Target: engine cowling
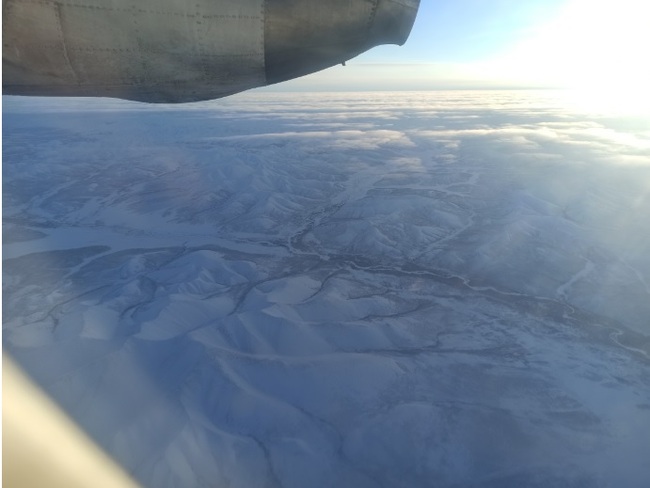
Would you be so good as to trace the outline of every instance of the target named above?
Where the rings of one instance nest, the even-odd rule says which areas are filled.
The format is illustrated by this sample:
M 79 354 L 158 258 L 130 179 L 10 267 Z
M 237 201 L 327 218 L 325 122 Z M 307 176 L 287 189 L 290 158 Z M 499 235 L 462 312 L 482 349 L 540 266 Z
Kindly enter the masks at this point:
M 344 62 L 373 47 L 382 44 L 404 44 L 410 32 L 419 6 L 419 0 L 198 0 L 191 2 L 178 0 L 3 0 L 3 90 L 4 94 L 56 96 L 103 96 L 150 102 L 184 102 L 218 98 L 252 88 L 296 78 Z

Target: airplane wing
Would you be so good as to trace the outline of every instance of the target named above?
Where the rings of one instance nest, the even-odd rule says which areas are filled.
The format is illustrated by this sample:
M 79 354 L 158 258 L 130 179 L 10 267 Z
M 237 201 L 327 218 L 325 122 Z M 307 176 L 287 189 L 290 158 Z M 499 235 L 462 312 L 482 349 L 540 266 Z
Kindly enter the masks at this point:
M 2 485 L 8 488 L 34 488 L 38 487 L 63 488 L 85 488 L 91 485 L 100 488 L 137 488 L 137 484 L 111 459 L 42 391 L 31 381 L 7 355 L 3 352 L 2 365 L 2 390 L 3 466 Z

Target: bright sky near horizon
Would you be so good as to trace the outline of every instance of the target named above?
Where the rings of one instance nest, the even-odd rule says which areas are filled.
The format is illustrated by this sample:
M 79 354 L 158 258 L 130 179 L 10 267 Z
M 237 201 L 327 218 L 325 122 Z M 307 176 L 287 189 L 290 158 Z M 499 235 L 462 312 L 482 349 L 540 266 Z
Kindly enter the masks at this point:
M 612 92 L 624 90 L 628 93 L 645 92 L 650 83 L 650 65 L 647 61 L 647 49 L 650 44 L 650 4 L 640 0 L 529 0 L 524 2 L 512 0 L 457 0 L 453 1 L 423 0 L 410 38 L 404 46 L 381 46 L 361 55 L 343 67 L 339 66 L 287 84 L 285 89 L 387 89 L 412 89 L 562 87 Z

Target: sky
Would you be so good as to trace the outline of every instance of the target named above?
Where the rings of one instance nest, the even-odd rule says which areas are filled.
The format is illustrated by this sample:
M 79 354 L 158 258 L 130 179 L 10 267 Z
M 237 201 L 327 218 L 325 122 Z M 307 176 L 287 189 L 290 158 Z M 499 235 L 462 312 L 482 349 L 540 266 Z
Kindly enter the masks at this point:
M 414 90 L 468 88 L 573 88 L 611 94 L 623 90 L 637 98 L 645 93 L 645 87 L 650 85 L 650 71 L 645 52 L 650 43 L 650 6 L 645 2 L 633 0 L 606 1 L 568 0 L 529 0 L 525 2 L 510 0 L 462 0 L 452 1 L 422 0 L 417 18 L 410 37 L 404 46 L 380 46 L 351 60 L 346 67 L 339 66 L 285 85 L 283 89 L 348 89 L 352 90 L 383 89 L 389 90 L 400 89 Z

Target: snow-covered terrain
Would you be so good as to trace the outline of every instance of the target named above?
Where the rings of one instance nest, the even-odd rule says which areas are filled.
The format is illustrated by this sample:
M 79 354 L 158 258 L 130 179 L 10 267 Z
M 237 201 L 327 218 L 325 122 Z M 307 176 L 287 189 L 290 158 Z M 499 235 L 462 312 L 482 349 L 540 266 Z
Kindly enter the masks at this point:
M 574 107 L 560 92 L 468 92 L 293 94 L 252 93 L 216 102 L 179 106 L 149 106 L 118 101 L 5 98 L 3 112 L 3 347 L 110 453 L 146 487 L 596 487 L 647 487 L 650 475 L 650 118 Z

